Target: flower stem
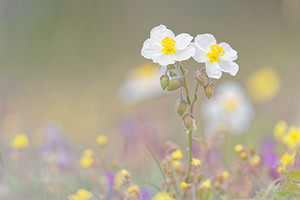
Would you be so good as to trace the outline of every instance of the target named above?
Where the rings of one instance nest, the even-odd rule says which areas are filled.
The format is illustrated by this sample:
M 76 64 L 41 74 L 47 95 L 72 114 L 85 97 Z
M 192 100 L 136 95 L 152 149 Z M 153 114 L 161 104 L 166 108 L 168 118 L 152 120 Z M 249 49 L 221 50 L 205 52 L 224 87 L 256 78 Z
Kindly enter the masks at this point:
M 188 135 L 189 144 L 188 151 L 188 167 L 187 176 L 185 180 L 185 182 L 187 182 L 188 184 L 190 177 L 191 168 L 192 156 L 192 131 L 190 131 Z

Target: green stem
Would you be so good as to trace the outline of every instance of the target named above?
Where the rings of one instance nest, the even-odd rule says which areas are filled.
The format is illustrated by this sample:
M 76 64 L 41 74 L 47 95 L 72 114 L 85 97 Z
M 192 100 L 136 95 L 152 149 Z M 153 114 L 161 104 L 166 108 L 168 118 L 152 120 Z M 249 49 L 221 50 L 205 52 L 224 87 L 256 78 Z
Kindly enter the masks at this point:
M 187 182 L 188 184 L 190 177 L 191 168 L 192 158 L 192 131 L 190 131 L 188 135 L 189 144 L 188 155 L 188 167 L 187 176 L 185 180 L 185 182 Z
M 191 104 L 189 96 L 189 93 L 187 85 L 185 76 L 185 72 L 181 64 L 180 65 L 180 69 L 183 76 L 183 82 L 182 86 L 185 88 L 187 97 L 187 102 L 189 106 Z

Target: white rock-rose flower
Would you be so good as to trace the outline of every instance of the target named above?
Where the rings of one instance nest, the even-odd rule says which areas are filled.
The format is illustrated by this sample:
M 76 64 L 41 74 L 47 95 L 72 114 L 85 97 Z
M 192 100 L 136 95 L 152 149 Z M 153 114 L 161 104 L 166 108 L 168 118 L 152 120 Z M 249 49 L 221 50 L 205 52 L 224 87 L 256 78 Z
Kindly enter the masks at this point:
M 210 99 L 204 102 L 202 106 L 202 112 L 205 118 L 206 124 L 205 128 L 207 133 L 209 134 L 225 128 L 229 133 L 240 134 L 245 132 L 249 126 L 254 116 L 254 110 L 251 102 L 249 98 L 244 90 L 242 86 L 232 81 L 226 81 L 219 86 L 216 91 L 214 96 Z
M 230 45 L 224 42 L 218 44 L 214 36 L 210 34 L 200 34 L 195 37 L 194 42 L 190 44 L 195 48 L 195 53 L 193 57 L 197 62 L 201 63 L 205 63 L 207 75 L 211 78 L 219 79 L 223 72 L 229 73 L 230 75 L 235 76 L 239 70 L 239 66 L 233 61 L 237 59 L 237 51 L 233 50 Z
M 160 80 L 159 82 L 160 77 L 166 70 L 166 66 L 159 67 L 152 63 L 146 63 L 134 68 L 130 71 L 128 73 L 124 82 L 119 89 L 118 95 L 121 101 L 126 104 L 131 105 L 135 104 L 141 101 L 155 97 L 161 94 L 163 94 L 163 90 L 161 89 Z
M 194 48 L 190 46 L 191 40 L 192 42 L 193 37 L 186 33 L 179 34 L 175 37 L 174 33 L 163 25 L 158 26 L 153 28 L 150 33 L 150 37 L 144 43 L 141 52 L 142 56 L 148 59 L 152 59 L 154 63 L 158 63 L 160 65 L 166 65 L 173 64 L 177 61 L 183 61 L 188 59 L 193 56 L 195 52 Z

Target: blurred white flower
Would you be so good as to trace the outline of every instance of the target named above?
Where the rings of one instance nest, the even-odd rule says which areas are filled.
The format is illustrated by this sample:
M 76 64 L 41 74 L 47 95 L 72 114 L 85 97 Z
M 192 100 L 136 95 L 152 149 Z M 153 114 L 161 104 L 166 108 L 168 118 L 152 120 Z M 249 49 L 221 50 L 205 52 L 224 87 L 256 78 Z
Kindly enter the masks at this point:
M 163 91 L 160 85 L 160 76 L 165 72 L 166 68 L 165 66 L 159 67 L 153 64 L 147 63 L 133 69 L 128 73 L 124 82 L 121 86 L 119 90 L 119 97 L 122 102 L 126 104 L 134 104 L 140 101 L 147 99 L 152 98 L 163 93 Z
M 207 75 L 211 78 L 219 79 L 222 75 L 222 71 L 228 73 L 233 76 L 237 74 L 239 66 L 233 61 L 237 59 L 237 51 L 233 50 L 230 45 L 224 42 L 217 44 L 216 40 L 214 36 L 210 34 L 200 34 L 195 37 L 195 42 L 191 43 L 191 46 L 195 47 L 195 53 L 193 57 L 197 62 L 201 63 L 205 63 Z
M 188 59 L 194 54 L 195 50 L 193 47 L 189 46 L 190 42 L 192 41 L 193 37 L 186 33 L 179 34 L 175 37 L 174 33 L 163 25 L 158 26 L 153 28 L 150 33 L 150 37 L 144 43 L 141 51 L 141 55 L 148 59 L 152 59 L 154 63 L 157 63 L 161 65 L 166 65 L 173 64 L 177 61 L 183 61 Z
M 204 116 L 206 120 L 206 133 L 213 133 L 220 129 L 221 127 L 226 129 L 229 133 L 238 134 L 243 133 L 248 127 L 254 115 L 254 112 L 252 104 L 249 98 L 246 94 L 244 90 L 240 85 L 236 83 L 231 81 L 227 81 L 222 84 L 218 87 L 214 96 L 210 99 L 203 103 L 202 111 Z

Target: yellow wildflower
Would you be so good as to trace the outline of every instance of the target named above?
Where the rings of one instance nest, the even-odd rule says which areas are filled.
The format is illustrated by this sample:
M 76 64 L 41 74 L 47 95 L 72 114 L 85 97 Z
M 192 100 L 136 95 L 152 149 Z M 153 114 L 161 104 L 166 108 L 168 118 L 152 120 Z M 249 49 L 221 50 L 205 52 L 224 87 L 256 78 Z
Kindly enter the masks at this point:
M 130 173 L 127 170 L 123 169 L 121 170 L 117 173 L 115 177 L 115 181 L 114 181 L 116 185 L 117 189 L 118 188 L 126 182 L 126 180 L 130 179 L 131 177 Z
M 284 166 L 280 166 L 277 168 L 277 172 L 281 174 L 284 174 L 286 171 L 286 167 Z
M 161 192 L 157 194 L 151 199 L 154 200 L 172 200 L 172 198 L 169 194 L 164 192 Z
M 234 151 L 238 153 L 242 152 L 244 149 L 243 145 L 239 144 L 234 147 Z
M 209 189 L 210 189 L 211 185 L 211 180 L 210 179 L 206 179 L 205 181 L 201 183 L 200 188 Z
M 93 156 L 93 154 L 92 150 L 87 149 L 87 150 L 84 151 L 83 155 L 80 159 L 80 161 L 79 161 L 81 166 L 85 168 L 88 168 L 92 166 L 94 162 L 94 160 L 92 156 Z
M 181 151 L 179 150 L 177 150 L 173 152 L 172 155 L 172 159 L 174 160 L 178 160 L 182 159 L 183 156 Z
M 136 195 L 138 193 L 139 189 L 138 185 L 132 185 L 134 186 L 130 186 L 127 188 L 128 196 L 132 196 L 132 197 Z
M 181 182 L 181 186 L 183 190 L 187 190 L 188 188 L 188 186 L 186 182 Z
M 285 166 L 291 164 L 294 160 L 295 154 L 289 155 L 291 154 L 286 153 L 281 157 L 280 162 L 280 163 L 284 165 Z
M 181 166 L 181 162 L 178 160 L 173 160 L 172 163 L 172 168 L 176 169 L 177 171 Z
M 97 138 L 97 143 L 102 147 L 106 145 L 108 141 L 107 137 L 103 135 L 99 135 Z
M 245 152 L 241 152 L 240 155 L 241 158 L 243 159 L 247 159 L 247 154 Z
M 278 121 L 274 128 L 274 135 L 277 140 L 280 140 L 285 133 L 287 128 L 287 125 L 285 121 Z
M 29 143 L 29 141 L 27 137 L 27 135 L 23 134 L 18 134 L 20 135 L 15 136 L 12 141 L 11 146 L 16 149 L 22 149 L 27 147 Z
M 293 126 L 289 128 L 288 134 L 286 134 L 283 138 L 283 142 L 291 149 L 295 149 L 297 145 L 300 145 L 300 128 L 298 127 Z
M 83 153 L 84 156 L 89 157 L 93 156 L 93 151 L 90 149 L 86 149 Z
M 229 172 L 227 171 L 223 171 L 221 175 L 221 179 L 224 180 L 228 178 L 229 174 Z
M 260 156 L 256 155 L 255 155 L 250 159 L 250 163 L 253 165 L 258 165 L 260 162 Z
M 92 193 L 84 189 L 79 189 L 76 194 L 69 196 L 69 199 L 72 200 L 88 200 L 92 197 Z
M 256 101 L 259 102 L 265 102 L 270 100 L 276 96 L 279 92 L 281 83 L 280 78 L 278 72 L 273 69 L 268 67 L 264 67 L 257 70 L 248 78 L 247 83 L 247 88 L 251 97 Z
M 192 158 L 192 162 L 191 163 L 195 168 L 199 168 L 201 164 L 201 160 L 200 159 Z

